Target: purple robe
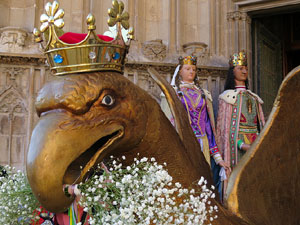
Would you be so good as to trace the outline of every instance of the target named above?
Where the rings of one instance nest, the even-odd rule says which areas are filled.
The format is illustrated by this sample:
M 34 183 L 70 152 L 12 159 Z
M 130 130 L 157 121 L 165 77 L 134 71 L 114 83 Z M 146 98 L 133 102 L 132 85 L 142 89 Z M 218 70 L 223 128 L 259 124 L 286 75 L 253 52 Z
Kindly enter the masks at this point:
M 180 84 L 180 90 L 178 94 L 183 105 L 188 113 L 188 117 L 192 128 L 199 141 L 199 137 L 207 136 L 209 147 L 211 157 L 219 152 L 216 143 L 210 119 L 208 114 L 206 101 L 207 101 L 203 92 L 193 84 Z

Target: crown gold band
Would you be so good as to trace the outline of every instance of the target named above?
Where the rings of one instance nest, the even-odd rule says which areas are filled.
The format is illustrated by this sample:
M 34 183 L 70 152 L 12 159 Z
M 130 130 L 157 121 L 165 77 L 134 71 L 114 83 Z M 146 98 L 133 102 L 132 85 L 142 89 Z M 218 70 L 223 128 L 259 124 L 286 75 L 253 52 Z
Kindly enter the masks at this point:
M 63 18 L 65 12 L 59 8 L 59 4 L 56 0 L 52 3 L 47 3 L 45 7 L 46 14 L 42 14 L 40 20 L 42 24 L 39 30 L 35 28 L 33 32 L 35 37 L 36 42 L 43 42 L 42 33 L 43 33 L 47 43 L 44 50 L 50 69 L 54 75 L 61 75 L 73 73 L 77 73 L 95 71 L 113 71 L 122 72 L 125 62 L 125 58 L 129 48 L 130 40 L 134 38 L 132 27 L 128 31 L 129 25 L 129 14 L 124 12 L 124 3 L 116 0 L 112 0 L 112 8 L 108 10 L 109 17 L 108 24 L 113 29 L 109 29 L 114 32 L 113 37 L 108 40 L 102 40 L 95 32 L 96 27 L 95 23 L 95 19 L 93 15 L 89 14 L 86 20 L 88 28 L 88 33 L 83 39 L 78 41 L 78 43 L 70 43 L 61 40 L 62 36 L 59 37 L 58 33 L 62 31 L 64 24 Z M 63 35 L 70 37 L 75 33 L 67 33 Z M 123 41 L 128 39 L 128 42 Z

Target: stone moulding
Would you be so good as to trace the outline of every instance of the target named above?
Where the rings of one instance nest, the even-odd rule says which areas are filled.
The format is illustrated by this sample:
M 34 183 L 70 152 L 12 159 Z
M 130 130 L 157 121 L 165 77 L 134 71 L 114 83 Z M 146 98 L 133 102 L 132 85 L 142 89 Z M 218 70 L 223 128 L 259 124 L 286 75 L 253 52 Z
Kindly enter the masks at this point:
M 42 66 L 47 66 L 46 62 L 46 58 L 42 55 L 26 55 L 22 56 L 18 55 L 0 53 L 0 64 L 15 64 L 19 65 Z M 143 72 L 147 71 L 148 67 L 152 67 L 162 74 L 173 74 L 177 65 L 178 64 L 167 63 L 145 62 L 129 62 L 125 64 L 125 69 L 128 71 L 134 71 L 132 70 Z M 197 66 L 197 73 L 203 76 L 211 76 L 216 77 L 225 78 L 228 68 L 224 67 L 217 67 Z
M 46 66 L 45 61 L 46 58 L 42 55 L 22 55 L 24 56 L 11 54 L 0 53 L 0 64 L 9 64 L 26 65 L 45 66 Z
M 146 62 L 136 63 L 137 62 L 131 63 L 130 62 L 125 64 L 125 68 L 130 71 L 130 70 L 143 71 L 147 72 L 148 67 L 152 67 L 159 72 L 165 74 L 173 74 L 176 68 L 177 64 L 167 63 L 150 63 Z M 214 67 L 202 66 L 198 66 L 197 69 L 197 74 L 199 74 L 205 76 L 211 76 L 215 77 L 226 78 L 228 68 L 224 67 Z

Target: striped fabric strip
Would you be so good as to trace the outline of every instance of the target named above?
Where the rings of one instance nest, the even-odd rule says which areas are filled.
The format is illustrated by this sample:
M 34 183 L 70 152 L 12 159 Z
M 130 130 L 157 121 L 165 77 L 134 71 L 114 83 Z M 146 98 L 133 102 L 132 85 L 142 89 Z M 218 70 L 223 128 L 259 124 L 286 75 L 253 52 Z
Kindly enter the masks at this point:
M 69 225 L 75 225 L 77 224 L 76 220 L 76 216 L 73 204 L 72 204 L 70 208 L 68 210 L 69 221 Z

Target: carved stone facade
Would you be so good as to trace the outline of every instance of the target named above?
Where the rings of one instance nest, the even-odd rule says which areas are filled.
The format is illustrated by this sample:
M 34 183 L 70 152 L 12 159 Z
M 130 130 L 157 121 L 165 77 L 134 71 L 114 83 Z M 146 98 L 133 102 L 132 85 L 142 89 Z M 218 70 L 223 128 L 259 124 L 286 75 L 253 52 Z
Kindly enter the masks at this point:
M 0 52 L 6 53 L 23 54 L 36 54 L 36 53 L 40 54 L 39 50 L 38 49 L 38 45 L 35 45 L 33 41 L 33 35 L 25 30 L 20 28 L 10 27 L 3 27 L 5 28 L 0 28 Z
M 12 56 L 2 56 L 0 58 L 1 62 L 0 67 L 0 143 L 0 164 L 8 164 L 16 167 L 20 169 L 24 169 L 26 155 L 32 129 L 37 119 L 34 109 L 34 100 L 37 92 L 45 82 L 45 73 L 46 69 L 44 64 L 45 60 L 41 58 L 16 57 Z
M 5 51 L 17 51 L 23 49 L 23 48 L 25 45 L 25 41 L 27 37 L 27 32 L 23 30 L 19 29 L 9 28 L 10 27 L 1 29 L 0 44 L 4 52 Z
M 227 71 L 229 55 L 236 51 L 244 49 L 248 55 L 251 81 L 251 61 L 252 57 L 251 42 L 251 17 L 256 11 L 278 9 L 283 6 L 291 8 L 300 4 L 300 1 L 292 0 L 184 0 L 123 0 L 130 15 L 130 23 L 135 29 L 135 35 L 136 39 L 132 42 L 124 75 L 147 91 L 159 102 L 160 91 L 148 74 L 147 69 L 150 66 L 158 70 L 170 82 L 180 55 L 193 54 L 198 57 L 198 74 L 203 86 L 212 92 L 214 100 L 214 109 L 217 110 L 217 96 L 222 92 Z M 0 155 L 0 164 L 10 164 L 24 170 L 25 157 L 32 130 L 37 120 L 34 107 L 34 100 L 38 91 L 48 79 L 54 79 L 49 73 L 43 56 L 38 45 L 33 42 L 32 29 L 40 26 L 39 19 L 44 10 L 45 0 L 27 0 L 23 1 L 0 1 Z M 79 0 L 75 1 L 67 0 L 60 0 L 60 7 L 65 10 L 65 32 L 87 32 L 86 17 L 90 12 L 96 16 L 97 33 L 102 34 L 108 30 L 107 23 L 107 9 L 111 7 L 111 0 Z
M 162 40 L 155 40 L 151 41 L 148 41 L 142 44 L 142 52 L 145 57 L 151 60 L 156 61 L 162 61 L 165 59 L 166 55 L 166 44 L 165 46 L 162 42 Z

